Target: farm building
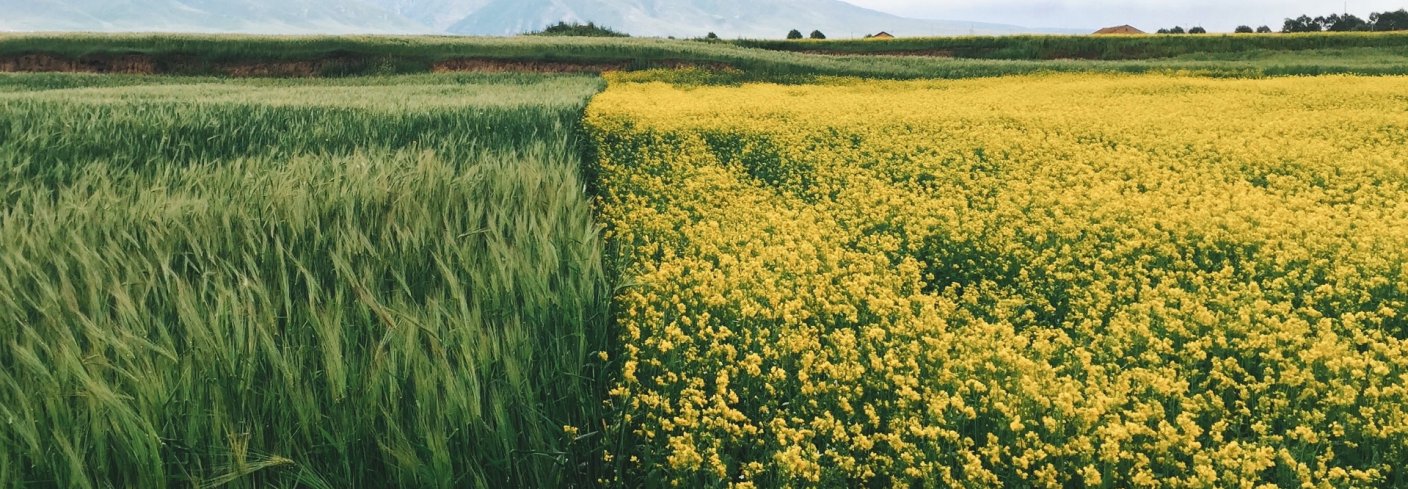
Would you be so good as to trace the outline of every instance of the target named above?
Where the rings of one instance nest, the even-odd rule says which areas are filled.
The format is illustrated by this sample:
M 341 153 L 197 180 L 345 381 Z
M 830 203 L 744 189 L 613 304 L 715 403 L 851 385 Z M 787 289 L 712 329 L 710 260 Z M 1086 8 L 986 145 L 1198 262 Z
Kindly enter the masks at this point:
M 1145 34 L 1145 32 L 1129 25 L 1122 25 L 1120 26 L 1103 28 L 1092 34 L 1096 35 L 1126 35 Z
M 865 36 L 865 39 L 893 39 L 896 37 L 882 30 L 881 32 L 874 34 Z

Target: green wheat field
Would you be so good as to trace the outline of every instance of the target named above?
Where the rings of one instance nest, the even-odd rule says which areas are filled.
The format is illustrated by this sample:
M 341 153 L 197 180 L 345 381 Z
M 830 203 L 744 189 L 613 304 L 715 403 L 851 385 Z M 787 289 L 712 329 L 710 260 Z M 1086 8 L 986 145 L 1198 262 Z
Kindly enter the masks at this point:
M 583 447 L 561 429 L 599 419 L 596 387 L 608 292 L 599 237 L 583 189 L 575 124 L 588 98 L 603 86 L 596 77 L 529 75 L 430 75 L 332 80 L 233 80 L 4 74 L 0 81 L 0 395 L 0 479 L 10 486 L 108 487 L 215 486 L 238 481 L 240 487 L 439 487 L 517 483 L 548 488 L 583 470 Z

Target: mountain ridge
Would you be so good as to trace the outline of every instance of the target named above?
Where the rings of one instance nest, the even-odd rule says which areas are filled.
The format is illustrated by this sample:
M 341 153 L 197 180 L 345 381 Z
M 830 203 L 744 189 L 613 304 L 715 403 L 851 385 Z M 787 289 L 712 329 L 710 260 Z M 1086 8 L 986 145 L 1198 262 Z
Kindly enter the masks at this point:
M 1029 28 L 1010 25 L 960 21 L 912 19 L 868 9 L 838 0 L 340 0 L 336 2 L 313 0 L 0 0 L 0 31 L 173 32 L 277 34 L 444 34 L 500 36 L 526 33 L 560 21 L 597 23 L 637 36 L 664 37 L 702 37 L 710 31 L 727 38 L 780 38 L 790 29 L 822 31 L 834 37 L 858 37 L 883 30 L 899 36 L 989 34 L 1067 33 L 1071 30 Z
M 422 24 L 359 0 L 342 0 L 335 2 L 316 0 L 242 0 L 238 1 L 198 0 L 0 0 L 0 31 L 167 32 L 277 34 L 430 34 L 435 32 Z
M 509 35 L 527 32 L 558 21 L 592 22 L 634 35 L 663 37 L 668 36 L 701 37 L 711 31 L 722 37 L 781 38 L 792 28 L 807 32 L 818 29 L 835 37 L 858 37 L 882 31 L 901 36 L 980 34 L 1055 33 L 1067 30 L 1036 29 L 1000 24 L 958 21 L 911 19 L 864 8 L 838 0 L 491 0 L 464 20 L 449 27 L 449 33 L 475 35 Z

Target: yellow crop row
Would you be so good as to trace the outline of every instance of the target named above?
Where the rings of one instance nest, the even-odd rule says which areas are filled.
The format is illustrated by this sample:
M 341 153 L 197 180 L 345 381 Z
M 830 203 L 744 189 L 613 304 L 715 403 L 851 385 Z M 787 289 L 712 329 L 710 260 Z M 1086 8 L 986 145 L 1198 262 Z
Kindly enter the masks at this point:
M 1346 487 L 1408 484 L 1408 166 L 1408 79 L 1341 77 L 1223 80 L 1162 76 L 1046 75 L 985 80 L 890 82 L 838 79 L 807 86 L 682 87 L 617 79 L 588 108 L 588 124 L 598 146 L 604 218 L 632 285 L 618 295 L 625 375 L 612 395 L 630 442 L 611 456 L 627 459 L 636 482 L 690 486 L 829 486 Z

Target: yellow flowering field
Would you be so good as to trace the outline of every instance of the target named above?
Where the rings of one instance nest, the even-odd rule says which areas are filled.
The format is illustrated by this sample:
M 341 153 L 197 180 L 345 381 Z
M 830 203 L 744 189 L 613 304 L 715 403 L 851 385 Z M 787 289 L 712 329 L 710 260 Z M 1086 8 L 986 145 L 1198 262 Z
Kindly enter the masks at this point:
M 607 457 L 622 465 L 626 484 L 695 486 L 908 487 L 1363 487 L 1408 485 L 1408 125 L 1408 78 L 1360 77 L 1214 79 L 1158 75 L 1039 75 L 993 79 L 895 82 L 834 79 L 811 85 L 680 86 L 618 77 L 588 108 L 587 123 L 597 148 L 602 214 L 628 284 L 617 294 L 623 377 L 612 393 L 622 440 Z

